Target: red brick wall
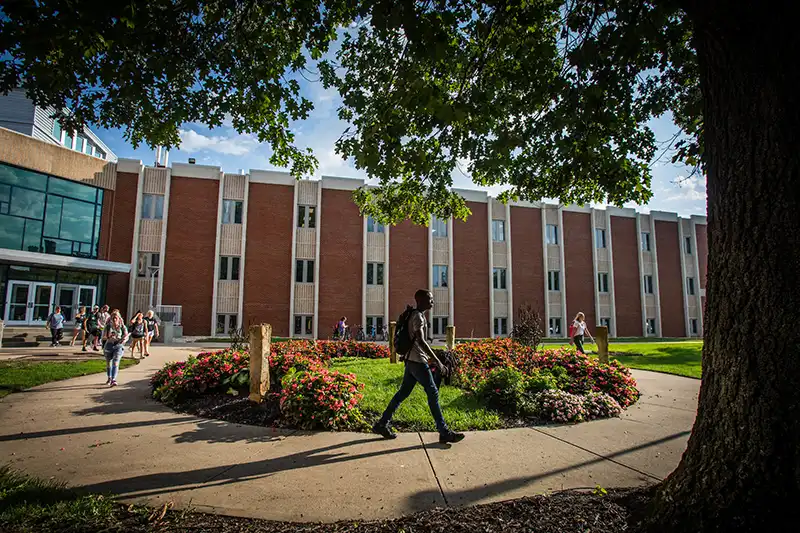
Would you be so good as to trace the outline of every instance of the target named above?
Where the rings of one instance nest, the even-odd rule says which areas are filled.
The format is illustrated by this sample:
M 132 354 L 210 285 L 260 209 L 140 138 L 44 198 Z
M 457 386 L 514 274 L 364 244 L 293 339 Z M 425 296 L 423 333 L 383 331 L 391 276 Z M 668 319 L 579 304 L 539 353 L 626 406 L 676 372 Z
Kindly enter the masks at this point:
M 640 286 L 638 251 L 639 239 L 636 228 L 636 219 L 627 217 L 611 216 L 611 232 L 614 269 L 614 281 L 617 335 L 621 337 L 637 337 L 643 335 L 642 326 L 642 316 Z
M 699 284 L 700 288 L 705 289 L 706 287 L 707 267 L 708 255 L 707 225 L 696 224 L 696 239 L 697 243 L 696 250 L 699 269 Z
M 341 317 L 346 315 L 349 325 L 364 325 L 362 318 L 362 268 L 364 268 L 363 243 L 364 220 L 352 199 L 351 191 L 323 189 L 321 211 L 322 221 L 319 225 L 320 237 L 319 308 L 318 314 L 319 318 L 318 334 L 319 338 L 326 338 L 332 331 Z
M 396 320 L 405 309 L 405 305 L 414 305 L 414 293 L 419 289 L 430 289 L 428 275 L 428 228 L 424 226 L 418 226 L 407 220 L 397 225 L 389 228 L 390 245 L 389 254 L 390 259 L 389 280 L 389 321 Z
M 463 338 L 472 335 L 476 337 L 490 337 L 489 289 L 488 234 L 488 203 L 466 202 L 472 213 L 465 222 L 456 220 L 453 224 L 453 257 L 451 263 L 453 269 L 454 297 L 455 311 L 451 310 L 452 323 L 456 326 L 456 335 Z
M 290 295 L 293 269 L 291 264 L 294 197 L 294 187 L 289 185 L 249 183 L 248 219 L 244 280 L 243 325 L 262 323 L 272 324 L 273 336 L 289 337 L 290 303 Z
M 138 182 L 138 174 L 132 173 L 117 173 L 116 191 L 104 190 L 104 199 L 102 211 L 100 252 L 101 258 L 116 262 L 130 263 L 136 217 L 135 211 Z M 112 308 L 119 308 L 123 313 L 127 313 L 130 274 L 113 273 L 108 275 L 106 289 L 105 302 Z
M 591 214 L 563 211 L 563 240 L 565 264 L 565 280 L 567 311 L 567 316 L 564 323 L 568 326 L 575 315 L 579 312 L 583 312 L 586 317 L 586 322 L 591 331 L 597 323 L 594 299 L 594 275 L 592 249 L 593 243 L 591 224 Z
M 514 315 L 516 321 L 519 307 L 529 304 L 540 313 L 542 320 L 542 328 L 546 328 L 545 316 L 544 272 L 543 259 L 542 226 L 541 210 L 537 208 L 519 207 L 512 206 L 510 210 L 511 218 L 510 225 L 512 252 L 512 275 Z
M 662 337 L 686 337 L 685 319 L 683 301 L 683 277 L 681 271 L 681 252 L 677 222 L 671 222 L 656 220 L 655 225 L 657 259 L 658 263 L 658 279 L 661 314 Z
M 164 305 L 182 305 L 183 334 L 190 336 L 212 334 L 211 318 L 214 278 L 219 188 L 219 180 L 172 176 L 170 192 L 165 260 L 162 261 L 164 273 L 162 301 Z

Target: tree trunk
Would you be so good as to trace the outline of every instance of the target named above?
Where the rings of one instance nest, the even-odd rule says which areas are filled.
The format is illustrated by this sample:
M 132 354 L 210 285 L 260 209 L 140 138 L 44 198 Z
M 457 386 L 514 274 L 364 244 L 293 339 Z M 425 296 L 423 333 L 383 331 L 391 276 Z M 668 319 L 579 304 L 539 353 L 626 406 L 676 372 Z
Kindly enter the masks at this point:
M 800 307 L 800 99 L 798 57 L 800 38 L 791 2 L 754 2 L 746 8 L 733 1 L 690 1 L 686 9 L 693 24 L 704 104 L 704 147 L 707 158 L 709 266 L 706 301 L 702 383 L 696 422 L 680 465 L 661 485 L 645 523 L 649 531 L 787 531 L 796 529 L 800 497 L 800 357 L 797 314 Z

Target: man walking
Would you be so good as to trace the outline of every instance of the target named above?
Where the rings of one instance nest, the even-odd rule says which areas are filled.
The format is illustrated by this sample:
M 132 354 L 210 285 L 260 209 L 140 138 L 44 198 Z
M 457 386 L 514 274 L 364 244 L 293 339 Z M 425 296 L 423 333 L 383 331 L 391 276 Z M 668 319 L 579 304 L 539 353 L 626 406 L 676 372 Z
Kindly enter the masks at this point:
M 433 296 L 431 292 L 425 289 L 420 289 L 415 294 L 416 308 L 410 311 L 410 316 L 405 316 L 408 326 L 404 328 L 411 341 L 411 347 L 407 354 L 399 354 L 404 356 L 405 369 L 402 383 L 399 389 L 390 402 L 381 418 L 372 428 L 373 432 L 381 435 L 387 439 L 396 438 L 396 434 L 391 430 L 390 425 L 393 414 L 399 406 L 411 393 L 417 383 L 422 385 L 427 395 L 428 404 L 440 435 L 439 443 L 451 443 L 458 442 L 464 439 L 464 434 L 450 431 L 444 420 L 439 402 L 438 389 L 435 384 L 428 361 L 434 361 L 442 371 L 443 366 L 426 340 L 427 324 L 424 313 L 433 307 Z M 402 328 L 400 323 L 397 328 Z M 393 338 L 388 340 L 393 343 Z

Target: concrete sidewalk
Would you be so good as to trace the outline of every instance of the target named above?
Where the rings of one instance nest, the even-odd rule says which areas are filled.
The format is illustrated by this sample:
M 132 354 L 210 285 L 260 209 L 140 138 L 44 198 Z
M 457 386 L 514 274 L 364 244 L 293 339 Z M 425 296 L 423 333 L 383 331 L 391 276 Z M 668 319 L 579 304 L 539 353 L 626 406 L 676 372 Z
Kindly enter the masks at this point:
M 620 418 L 568 426 L 553 426 L 469 433 L 466 440 L 455 445 L 439 445 L 436 434 L 402 433 L 397 440 L 385 441 L 369 434 L 289 432 L 210 420 L 179 414 L 150 399 L 149 376 L 166 361 L 182 359 L 202 348 L 194 346 L 154 347 L 152 356 L 120 373 L 120 386 L 109 389 L 102 374 L 52 383 L 6 397 L 0 404 L 0 461 L 39 477 L 59 479 L 86 490 L 118 494 L 122 500 L 160 504 L 171 500 L 178 506 L 218 513 L 278 520 L 327 521 L 393 517 L 439 506 L 484 503 L 568 488 L 634 486 L 658 481 L 677 467 L 695 417 L 699 380 L 634 370 L 643 397 Z

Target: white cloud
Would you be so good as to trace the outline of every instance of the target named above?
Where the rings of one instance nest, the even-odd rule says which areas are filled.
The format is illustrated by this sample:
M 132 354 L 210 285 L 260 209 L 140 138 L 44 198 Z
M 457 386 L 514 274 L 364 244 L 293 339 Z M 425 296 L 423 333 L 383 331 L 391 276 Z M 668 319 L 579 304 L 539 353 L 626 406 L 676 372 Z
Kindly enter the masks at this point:
M 249 153 L 259 144 L 256 139 L 251 136 L 240 134 L 232 137 L 220 136 L 209 136 L 201 134 L 193 130 L 185 130 L 181 129 L 179 133 L 181 141 L 180 150 L 188 153 L 202 151 L 206 150 L 223 154 L 239 156 Z
M 674 183 L 674 188 L 664 190 L 669 195 L 664 198 L 664 201 L 688 201 L 692 202 L 701 201 L 705 201 L 706 197 L 706 184 L 703 176 L 696 175 L 687 177 L 678 176 Z

